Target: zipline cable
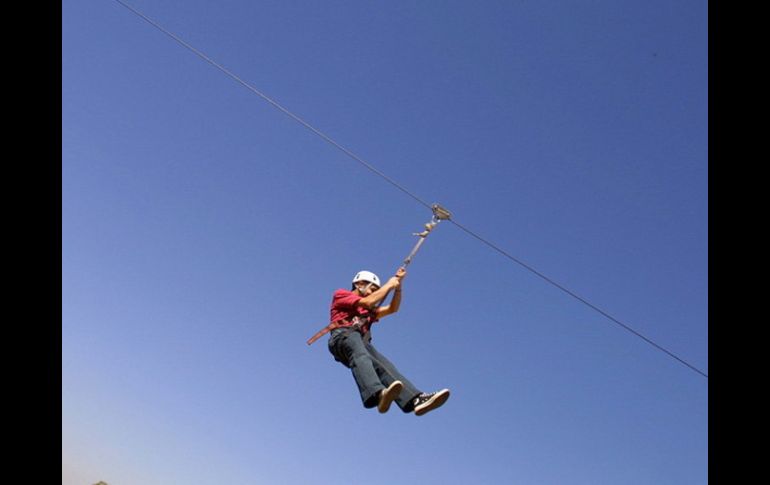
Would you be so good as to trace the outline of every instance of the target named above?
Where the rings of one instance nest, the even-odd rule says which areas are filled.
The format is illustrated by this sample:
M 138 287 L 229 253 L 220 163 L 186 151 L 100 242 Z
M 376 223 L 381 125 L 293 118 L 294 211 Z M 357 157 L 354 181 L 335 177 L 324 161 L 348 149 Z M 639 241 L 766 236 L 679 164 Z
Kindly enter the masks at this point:
M 346 154 L 363 165 L 371 171 L 378 175 L 397 188 L 411 197 L 424 206 L 430 209 L 431 205 L 426 202 L 362 159 L 341 145 L 336 142 L 328 136 L 285 108 L 277 102 L 266 95 L 206 55 L 137 10 L 120 0 L 114 0 L 143 19 L 161 31 L 192 52 L 256 94 L 282 112 Z
M 523 262 L 512 256 L 492 243 L 488 241 L 456 222 L 450 219 L 451 222 L 470 235 L 506 257 L 517 263 L 534 274 L 596 311 L 628 331 L 639 337 L 648 343 L 667 354 L 701 375 L 708 378 L 708 375 L 694 366 L 635 330 L 573 292 Z
M 432 209 L 431 205 L 340 144 L 293 113 L 209 57 L 122 0 L 114 0 L 159 30 L 254 93 L 297 122 L 359 163 L 427 208 Z M 708 375 L 672 352 L 666 349 L 578 295 L 519 260 L 485 239 L 450 218 L 449 221 L 465 232 L 478 240 L 579 301 L 643 340 L 706 378 Z

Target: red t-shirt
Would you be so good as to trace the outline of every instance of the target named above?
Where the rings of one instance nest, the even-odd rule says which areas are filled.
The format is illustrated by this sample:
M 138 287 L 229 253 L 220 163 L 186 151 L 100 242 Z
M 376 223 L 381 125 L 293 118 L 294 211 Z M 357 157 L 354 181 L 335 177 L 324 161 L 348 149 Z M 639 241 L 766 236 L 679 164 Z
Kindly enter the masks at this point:
M 367 308 L 356 306 L 361 298 L 355 291 L 339 289 L 334 292 L 330 312 L 330 322 L 344 320 L 348 323 L 341 323 L 343 327 L 351 326 L 354 322 L 350 321 L 356 316 L 362 317 L 371 316 L 371 322 L 368 317 L 363 320 L 366 322 L 361 328 L 361 333 L 365 333 L 369 331 L 370 325 L 378 320 Z

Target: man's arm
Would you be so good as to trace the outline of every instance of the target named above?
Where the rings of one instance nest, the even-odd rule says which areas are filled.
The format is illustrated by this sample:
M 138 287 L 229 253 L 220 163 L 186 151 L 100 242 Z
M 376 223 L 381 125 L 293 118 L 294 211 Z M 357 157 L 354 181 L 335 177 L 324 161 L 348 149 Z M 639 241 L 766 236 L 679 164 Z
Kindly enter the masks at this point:
M 388 293 L 397 286 L 399 283 L 395 277 L 393 277 L 383 286 L 368 296 L 361 298 L 356 305 L 366 308 L 370 310 L 376 307 L 380 302 L 386 298 Z
M 397 312 L 399 309 L 401 301 L 401 294 L 402 288 L 401 284 L 402 280 L 406 275 L 406 271 L 403 267 L 398 270 L 396 275 L 390 281 L 394 280 L 394 295 L 389 305 L 383 306 L 376 309 L 376 314 L 377 318 L 381 318 Z
M 399 309 L 401 301 L 401 288 L 400 286 L 395 289 L 393 297 L 389 305 L 383 306 L 376 309 L 376 315 L 378 319 L 392 314 L 397 312 Z

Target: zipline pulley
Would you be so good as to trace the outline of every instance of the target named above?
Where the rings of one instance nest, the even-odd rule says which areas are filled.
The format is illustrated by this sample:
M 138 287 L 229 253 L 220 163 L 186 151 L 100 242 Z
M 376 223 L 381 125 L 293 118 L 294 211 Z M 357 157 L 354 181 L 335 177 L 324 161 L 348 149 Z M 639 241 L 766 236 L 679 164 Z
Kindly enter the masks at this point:
M 447 220 L 451 218 L 451 214 L 448 210 L 436 203 L 434 203 L 431 207 L 433 214 L 431 221 L 425 224 L 425 230 L 419 233 L 412 233 L 420 238 L 410 253 L 405 259 L 402 267 L 405 268 L 411 263 L 412 259 L 430 232 L 443 220 Z

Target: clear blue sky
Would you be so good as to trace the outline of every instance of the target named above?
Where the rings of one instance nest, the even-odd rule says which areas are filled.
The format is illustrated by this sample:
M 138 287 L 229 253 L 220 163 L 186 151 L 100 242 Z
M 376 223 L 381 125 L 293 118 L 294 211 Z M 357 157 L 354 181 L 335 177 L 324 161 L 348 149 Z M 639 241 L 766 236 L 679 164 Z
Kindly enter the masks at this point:
M 62 485 L 89 485 L 103 479 L 111 485 L 356 484 L 696 485 L 708 483 L 708 380 L 449 223 L 439 225 L 408 269 L 401 311 L 375 327 L 375 344 L 425 391 L 449 387 L 453 395 L 444 407 L 423 417 L 363 409 L 349 371 L 331 359 L 324 339 L 309 348 L 304 341 L 327 322 L 331 294 L 364 268 L 389 277 L 411 249 L 431 212 L 142 20 L 113 0 L 70 0 L 62 4 Z M 424 199 L 445 205 L 459 222 L 708 374 L 707 3 L 698 1 L 446 1 L 438 2 L 129 0 L 131 4 Z

